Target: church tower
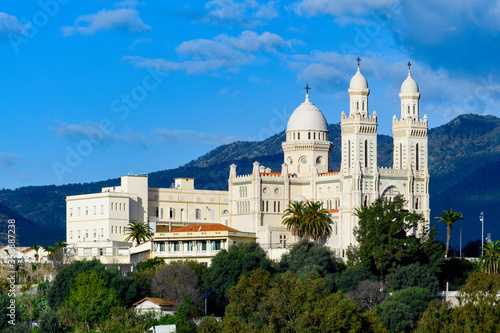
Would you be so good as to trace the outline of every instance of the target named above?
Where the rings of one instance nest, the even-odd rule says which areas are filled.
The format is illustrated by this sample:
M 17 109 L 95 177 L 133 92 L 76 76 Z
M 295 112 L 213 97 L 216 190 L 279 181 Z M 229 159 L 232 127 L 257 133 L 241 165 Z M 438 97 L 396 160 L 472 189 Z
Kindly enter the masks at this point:
M 293 174 L 302 175 L 311 173 L 315 166 L 319 173 L 330 172 L 330 161 L 332 144 L 329 140 L 329 133 L 327 123 L 323 114 L 314 104 L 310 102 L 308 92 L 310 88 L 306 85 L 306 92 L 305 101 L 298 107 L 295 110 L 289 119 L 286 132 L 286 140 L 282 145 L 284 156 L 284 160 L 288 167 L 288 173 Z
M 411 75 L 411 63 L 408 61 L 408 76 L 401 86 L 401 90 L 399 95 L 401 100 L 401 118 L 398 122 L 397 118 L 394 114 L 393 121 L 393 138 L 394 142 L 393 157 L 393 169 L 406 170 L 408 176 L 407 199 L 409 207 L 419 213 L 423 214 L 427 222 L 430 218 L 429 199 L 429 192 L 428 185 L 429 181 L 428 164 L 428 139 L 427 135 L 428 127 L 427 117 L 425 114 L 422 120 L 419 117 L 419 101 L 420 97 L 419 88 L 417 84 Z

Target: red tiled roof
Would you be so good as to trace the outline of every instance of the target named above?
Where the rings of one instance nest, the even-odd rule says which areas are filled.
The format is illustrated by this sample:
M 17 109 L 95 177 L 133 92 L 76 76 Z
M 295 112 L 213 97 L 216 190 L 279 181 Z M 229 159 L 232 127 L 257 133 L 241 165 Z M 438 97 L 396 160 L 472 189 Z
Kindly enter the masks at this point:
M 340 211 L 337 209 L 333 209 L 335 210 L 327 210 L 328 213 L 337 213 Z
M 319 173 L 319 175 L 335 175 L 340 173 L 340 171 L 336 171 L 338 172 L 331 172 L 323 173 Z
M 175 304 L 175 302 L 167 299 L 161 298 L 145 297 L 145 298 L 133 304 L 133 306 L 134 306 L 143 302 L 147 300 L 149 300 L 154 303 L 160 306 L 174 306 Z
M 228 231 L 239 232 L 239 230 L 220 224 L 198 224 L 194 225 L 188 225 L 172 231 L 170 231 L 170 233 L 174 232 L 178 233 L 179 232 L 192 232 L 205 231 L 203 232 L 210 231 Z
M 281 176 L 281 173 L 273 172 L 261 172 L 260 175 L 268 175 L 277 176 Z

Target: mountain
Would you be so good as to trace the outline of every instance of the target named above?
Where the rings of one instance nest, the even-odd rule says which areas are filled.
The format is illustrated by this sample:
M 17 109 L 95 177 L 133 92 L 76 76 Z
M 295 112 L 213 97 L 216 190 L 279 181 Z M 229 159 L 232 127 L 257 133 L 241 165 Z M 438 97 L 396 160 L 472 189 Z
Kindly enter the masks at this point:
M 494 240 L 500 238 L 500 224 L 496 225 L 493 218 L 500 215 L 500 178 L 495 174 L 500 166 L 500 119 L 490 115 L 484 116 L 468 114 L 459 116 L 447 124 L 429 130 L 429 160 L 431 207 L 431 216 L 439 216 L 441 211 L 452 208 L 463 213 L 465 220 L 457 222 L 453 227 L 451 245 L 458 247 L 459 229 L 463 229 L 463 246 L 468 240 L 481 238 L 481 226 L 478 220 L 480 211 L 485 211 L 485 234 L 490 231 Z M 227 181 L 230 164 L 236 164 L 238 174 L 251 173 L 252 163 L 256 161 L 274 170 L 280 171 L 283 160 L 281 143 L 285 140 L 284 131 L 260 142 L 236 142 L 218 147 L 206 154 L 178 168 L 149 173 L 149 187 L 169 187 L 175 177 L 196 177 L 196 187 L 200 189 L 227 189 Z M 94 183 L 24 187 L 13 190 L 0 190 L 0 204 L 9 208 L 43 229 L 61 230 L 65 228 L 65 196 L 98 192 L 103 187 L 119 185 L 119 178 Z M 392 136 L 378 135 L 378 166 L 392 166 Z M 332 170 L 338 170 L 340 166 L 340 124 L 332 124 L 328 126 L 333 145 L 331 162 Z M 445 238 L 445 225 L 437 225 L 439 237 Z

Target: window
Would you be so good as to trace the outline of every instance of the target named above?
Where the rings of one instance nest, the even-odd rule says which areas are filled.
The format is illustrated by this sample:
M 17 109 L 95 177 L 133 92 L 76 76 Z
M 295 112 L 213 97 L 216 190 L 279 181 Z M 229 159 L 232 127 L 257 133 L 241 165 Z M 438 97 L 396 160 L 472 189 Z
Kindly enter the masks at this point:
M 280 234 L 280 248 L 285 248 L 286 246 L 286 241 L 287 237 L 286 234 Z
M 96 215 L 97 210 L 96 206 L 93 206 L 93 214 Z
M 413 112 L 414 116 L 416 112 L 416 107 L 417 106 L 413 105 Z
M 200 220 L 201 218 L 201 211 L 200 209 L 196 209 L 195 212 L 195 218 L 196 220 Z
M 316 134 L 315 136 L 316 133 L 314 131 L 313 136 L 314 141 L 316 138 Z
M 359 102 L 356 102 L 356 110 L 359 110 Z
M 419 146 L 420 145 L 416 144 L 416 169 L 418 172 L 419 168 Z
M 272 211 L 276 212 L 277 205 L 276 201 L 273 202 L 274 206 L 274 210 Z
M 175 210 L 174 208 L 170 208 L 169 213 L 169 217 L 170 219 L 174 219 L 175 217 Z
M 366 109 L 365 108 L 364 105 L 365 105 L 364 101 L 362 101 L 362 110 Z
M 176 251 L 180 251 L 180 246 L 179 242 L 173 242 L 173 250 Z
M 159 207 L 155 207 L 155 215 L 153 216 L 158 217 L 159 217 Z
M 79 229 L 78 231 L 78 239 L 82 238 L 81 237 L 81 233 Z
M 73 232 L 71 229 L 70 234 L 70 239 L 73 239 Z
M 97 234 L 96 229 L 93 229 L 93 237 L 94 239 L 97 238 Z
M 348 142 L 348 166 L 350 169 L 351 165 L 351 148 L 350 139 Z
M 419 202 L 418 198 L 416 198 L 415 205 L 415 209 L 419 209 Z
M 159 244 L 160 252 L 164 252 L 165 250 L 165 242 L 160 242 Z
M 113 210 L 113 203 L 111 203 L 111 210 Z
M 85 239 L 88 239 L 88 229 L 86 229 L 85 232 Z
M 365 167 L 368 167 L 368 147 L 367 140 L 365 140 L 365 148 L 364 146 L 365 150 Z
M 101 228 L 101 238 L 105 237 L 104 236 L 104 230 L 105 229 Z
M 300 140 L 300 132 L 296 135 L 298 135 L 298 140 Z
M 198 202 L 201 201 L 201 197 L 196 197 L 196 199 Z
M 280 203 L 278 200 L 277 207 L 277 211 L 280 212 Z
M 193 248 L 192 243 L 193 242 L 190 241 L 186 242 L 186 247 L 187 251 L 193 251 Z
M 217 241 L 213 241 L 212 244 L 212 250 L 217 251 L 215 250 L 220 250 L 221 248 L 221 241 L 219 240 L 215 240 Z
M 408 114 L 410 114 L 410 108 L 409 104 L 407 108 L 408 110 Z
M 101 205 L 101 214 L 104 214 L 104 205 Z
M 89 213 L 88 206 L 85 207 L 85 213 L 86 211 L 85 215 L 89 215 L 87 214 Z
M 185 199 L 185 197 L 181 195 L 180 198 L 181 201 L 184 201 Z
M 311 134 L 312 133 L 308 132 L 308 139 L 311 139 Z

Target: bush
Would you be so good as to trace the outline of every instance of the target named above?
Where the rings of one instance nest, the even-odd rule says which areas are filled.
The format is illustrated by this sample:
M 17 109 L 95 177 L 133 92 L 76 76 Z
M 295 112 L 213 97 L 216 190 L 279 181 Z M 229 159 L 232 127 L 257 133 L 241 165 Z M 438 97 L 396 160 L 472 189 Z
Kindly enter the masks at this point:
M 436 294 L 439 288 L 439 285 L 437 277 L 431 274 L 427 267 L 419 263 L 416 263 L 405 266 L 398 266 L 392 273 L 387 276 L 386 282 L 388 283 L 389 287 L 396 291 L 405 289 L 409 287 L 420 287 L 428 289 L 431 293 Z
M 359 266 L 352 266 L 345 270 L 337 281 L 337 288 L 344 293 L 351 291 L 353 291 L 357 289 L 359 282 L 367 280 L 372 281 L 376 281 L 377 277 L 372 274 L 368 268 Z

